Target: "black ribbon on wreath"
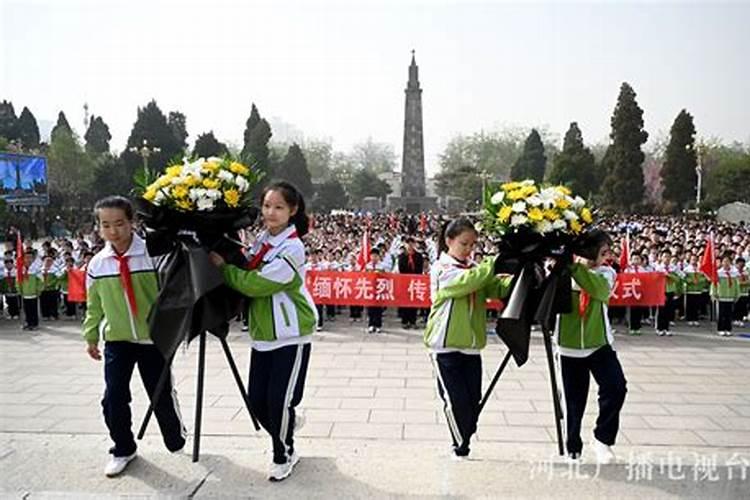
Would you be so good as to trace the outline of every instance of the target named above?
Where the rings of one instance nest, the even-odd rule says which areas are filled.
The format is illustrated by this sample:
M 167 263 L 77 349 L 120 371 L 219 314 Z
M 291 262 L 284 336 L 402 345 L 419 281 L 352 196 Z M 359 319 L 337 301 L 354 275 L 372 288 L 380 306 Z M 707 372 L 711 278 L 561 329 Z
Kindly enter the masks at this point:
M 563 234 L 546 236 L 528 231 L 523 231 L 506 235 L 498 243 L 498 255 L 495 265 L 495 272 L 514 274 L 511 294 L 496 324 L 496 333 L 509 349 L 518 367 L 522 366 L 528 360 L 531 326 L 535 322 L 541 326 L 545 335 L 553 335 L 557 315 L 571 312 L 571 284 L 570 265 L 573 261 L 573 255 L 579 255 L 594 260 L 604 232 L 598 229 L 593 229 L 576 236 Z M 548 269 L 544 268 L 549 257 L 554 258 L 554 265 Z
M 203 332 L 208 332 L 223 339 L 228 335 L 229 321 L 239 313 L 243 300 L 242 294 L 225 285 L 221 273 L 209 260 L 208 253 L 214 251 L 222 255 L 228 263 L 243 266 L 247 263 L 236 231 L 252 224 L 257 217 L 258 211 L 255 207 L 225 212 L 203 213 L 185 213 L 154 205 L 141 198 L 135 201 L 137 213 L 146 230 L 146 245 L 151 256 L 161 256 L 157 267 L 160 289 L 156 302 L 149 315 L 149 324 L 152 340 L 165 358 L 170 359 L 182 341 L 189 342 Z

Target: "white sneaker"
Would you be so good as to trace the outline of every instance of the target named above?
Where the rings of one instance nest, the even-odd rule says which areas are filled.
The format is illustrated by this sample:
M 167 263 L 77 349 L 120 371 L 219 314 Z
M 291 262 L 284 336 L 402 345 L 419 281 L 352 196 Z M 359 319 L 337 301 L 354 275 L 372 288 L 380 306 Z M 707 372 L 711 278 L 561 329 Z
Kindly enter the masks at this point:
M 301 414 L 297 412 L 295 414 L 294 431 L 295 435 L 299 430 L 303 428 L 306 422 L 305 416 Z
M 671 331 L 670 330 L 666 330 L 668 331 L 665 331 L 665 335 L 671 337 L 673 335 Z
M 273 482 L 278 482 L 283 480 L 290 476 L 294 467 L 299 461 L 299 457 L 295 451 L 284 464 L 280 464 L 272 463 L 270 467 L 269 476 L 269 480 Z
M 595 438 L 592 441 L 591 446 L 595 453 L 598 464 L 604 464 L 602 465 L 610 464 L 616 461 L 616 457 L 610 446 L 606 445 Z
M 725 336 L 729 337 L 733 335 L 733 332 L 731 331 L 725 331 Z
M 658 330 L 657 333 L 658 336 L 663 336 L 665 335 L 665 331 L 661 330 Z
M 121 457 L 117 457 L 113 455 L 105 466 L 104 470 L 106 477 L 115 477 L 122 473 L 130 462 L 137 456 L 135 452 L 128 456 Z
M 317 326 L 316 329 L 316 331 L 320 332 L 321 330 L 322 332 L 322 326 Z
M 570 453 L 566 454 L 565 459 L 566 463 L 577 464 L 577 463 L 581 463 L 581 453 L 579 452 L 577 453 Z
M 248 330 L 248 326 L 243 324 L 242 328 L 241 326 L 241 331 L 243 332 L 247 332 Z
M 375 330 L 376 333 L 381 333 L 381 328 L 377 327 Z
M 373 333 L 375 330 L 376 329 L 372 326 L 370 326 L 367 331 L 370 333 Z

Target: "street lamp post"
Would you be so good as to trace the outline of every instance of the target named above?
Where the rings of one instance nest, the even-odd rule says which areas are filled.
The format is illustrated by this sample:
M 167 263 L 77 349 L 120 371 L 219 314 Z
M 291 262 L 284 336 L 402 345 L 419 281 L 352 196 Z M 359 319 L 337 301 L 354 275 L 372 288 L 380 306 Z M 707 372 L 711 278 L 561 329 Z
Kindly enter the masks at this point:
M 696 210 L 700 209 L 701 198 L 702 192 L 702 175 L 703 171 L 702 166 L 702 148 L 699 143 L 697 154 L 697 164 L 695 170 L 697 176 L 696 183 Z
M 149 178 L 150 174 L 148 164 L 148 159 L 153 153 L 158 153 L 162 150 L 159 147 L 149 146 L 147 140 L 148 139 L 144 139 L 141 147 L 133 147 L 129 148 L 129 151 L 138 154 L 142 157 L 144 170 L 147 178 Z

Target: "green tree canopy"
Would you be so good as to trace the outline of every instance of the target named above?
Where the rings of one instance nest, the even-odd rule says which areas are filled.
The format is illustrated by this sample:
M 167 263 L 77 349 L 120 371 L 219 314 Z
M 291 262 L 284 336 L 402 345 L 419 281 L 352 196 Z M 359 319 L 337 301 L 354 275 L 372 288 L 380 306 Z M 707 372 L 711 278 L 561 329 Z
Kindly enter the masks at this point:
M 610 207 L 625 212 L 632 212 L 644 202 L 644 178 L 642 168 L 645 156 L 640 147 L 648 140 L 648 134 L 643 128 L 643 111 L 636 101 L 636 94 L 629 84 L 623 82 L 611 122 L 612 130 L 610 136 L 612 140 L 611 146 L 606 155 L 608 169 L 603 188 L 603 198 Z
M 92 116 L 87 130 L 84 136 L 85 142 L 85 148 L 88 153 L 94 155 L 108 153 L 110 148 L 109 142 L 112 138 L 108 126 L 100 116 Z
M 544 147 L 540 135 L 536 129 L 532 129 L 524 144 L 523 152 L 513 166 L 511 172 L 511 178 L 515 180 L 532 179 L 540 183 L 544 178 L 547 157 L 545 155 Z
M 695 190 L 697 182 L 697 175 L 696 171 L 697 161 L 694 136 L 696 132 L 692 116 L 683 108 L 676 118 L 670 130 L 670 139 L 666 149 L 666 157 L 661 172 L 661 177 L 664 188 L 662 195 L 664 200 L 673 203 L 676 209 L 687 208 L 688 204 L 695 199 Z
M 331 173 L 333 158 L 333 149 L 330 142 L 319 140 L 308 140 L 301 146 L 304 155 L 307 161 L 307 165 L 312 179 L 317 180 L 328 179 Z
M 17 121 L 17 135 L 25 149 L 35 149 L 40 147 L 40 135 L 37 122 L 34 116 L 28 108 L 24 107 Z
M 391 189 L 387 182 L 380 179 L 374 172 L 363 169 L 356 169 L 352 174 L 348 190 L 349 195 L 352 202 L 355 206 L 360 206 L 364 197 L 373 196 L 385 201 L 387 195 L 391 193 Z
M 288 181 L 296 187 L 303 195 L 306 199 L 311 200 L 314 192 L 313 187 L 305 158 L 300 147 L 295 143 L 290 146 L 285 157 L 275 170 L 274 175 L 275 178 Z
M 58 134 L 63 133 L 67 135 L 73 135 L 72 129 L 69 124 L 67 119 L 63 111 L 59 111 L 58 118 L 56 124 L 53 128 L 51 132 L 51 140 L 53 141 Z
M 3 137 L 10 141 L 14 140 L 18 138 L 17 119 L 18 121 L 12 102 L 4 99 L 0 104 L 0 137 Z
M 126 147 L 121 156 L 125 164 L 131 172 L 144 165 L 141 153 L 131 150 L 135 149 L 139 151 L 145 146 L 151 151 L 148 157 L 149 171 L 156 173 L 161 172 L 170 160 L 177 158 L 182 154 L 182 148 L 168 123 L 167 119 L 158 106 L 156 101 L 152 100 L 143 108 L 138 108 L 136 121 L 133 126 Z M 152 148 L 159 148 L 158 152 Z
M 212 130 L 207 133 L 201 134 L 197 137 L 193 151 L 193 156 L 198 157 L 207 158 L 212 156 L 221 157 L 229 153 L 227 146 L 216 139 Z
M 64 133 L 64 129 L 60 128 L 53 137 L 48 152 L 49 171 L 48 169 L 50 198 L 59 200 L 62 207 L 79 208 L 88 207 L 93 203 L 92 196 L 92 183 L 94 176 L 94 162 L 84 151 L 79 142 L 77 137 L 73 134 Z
M 576 122 L 572 122 L 564 138 L 563 149 L 555 158 L 549 177 L 549 181 L 556 184 L 564 184 L 570 187 L 574 193 L 588 198 L 597 189 L 596 176 L 596 166 L 594 156 L 589 148 L 584 145 L 582 134 Z
M 250 149 L 251 137 L 252 132 L 254 128 L 258 125 L 261 119 L 260 115 L 255 103 L 252 103 L 250 116 L 248 117 L 243 135 L 243 147 L 241 155 L 244 157 L 252 153 Z
M 709 173 L 706 181 L 706 206 L 715 209 L 727 203 L 738 201 L 750 203 L 750 157 L 750 150 L 744 151 L 736 150 L 722 150 L 717 164 Z
M 181 150 L 184 151 L 187 149 L 187 144 L 186 140 L 189 134 L 188 134 L 186 126 L 186 116 L 182 113 L 178 111 L 171 111 L 168 115 L 168 124 Z
M 373 141 L 371 137 L 365 141 L 354 145 L 351 156 L 354 163 L 357 168 L 366 169 L 377 174 L 394 171 L 396 168 L 396 157 L 393 146 L 387 143 L 381 143 Z
M 317 187 L 313 205 L 316 211 L 321 212 L 327 212 L 336 209 L 342 209 L 349 206 L 348 196 L 342 184 L 336 179 L 329 179 L 324 181 Z

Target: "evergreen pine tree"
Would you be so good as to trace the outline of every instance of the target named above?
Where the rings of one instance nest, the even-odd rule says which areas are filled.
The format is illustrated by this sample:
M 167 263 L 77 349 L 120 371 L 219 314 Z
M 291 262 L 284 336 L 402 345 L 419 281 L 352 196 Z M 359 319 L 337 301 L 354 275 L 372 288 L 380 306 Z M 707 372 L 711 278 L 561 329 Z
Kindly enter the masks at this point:
M 229 152 L 227 146 L 216 139 L 212 131 L 202 134 L 197 137 L 193 151 L 193 156 L 197 158 L 220 157 L 228 154 Z
M 311 179 L 310 174 L 307 168 L 307 163 L 300 147 L 295 143 L 289 147 L 286 155 L 274 173 L 274 177 L 280 179 L 288 181 L 296 187 L 303 195 L 306 199 L 311 200 L 314 191 Z
M 34 116 L 27 107 L 24 107 L 17 121 L 17 134 L 25 149 L 37 149 L 40 145 L 40 135 L 37 122 Z
M 92 116 L 87 130 L 84 136 L 85 141 L 85 148 L 88 154 L 99 154 L 108 153 L 110 148 L 109 143 L 112 137 L 107 124 L 103 120 L 100 116 Z
M 189 135 L 186 128 L 186 117 L 183 113 L 176 111 L 171 111 L 168 116 L 168 123 L 177 142 L 180 146 L 181 151 L 185 151 L 187 148 L 186 140 Z
M 596 189 L 595 168 L 595 159 L 590 149 L 584 146 L 582 134 L 576 122 L 572 122 L 565 136 L 562 152 L 555 157 L 549 177 L 551 183 L 568 185 L 576 194 L 587 197 Z
M 268 180 L 272 171 L 270 160 L 269 141 L 272 136 L 270 125 L 265 119 L 261 119 L 249 135 L 247 147 L 243 151 L 242 160 L 249 165 L 254 165 L 257 169 L 266 174 L 265 180 Z
M 249 149 L 249 145 L 251 141 L 251 134 L 253 130 L 259 123 L 261 119 L 257 107 L 253 102 L 251 109 L 251 114 L 246 122 L 246 126 L 243 135 L 243 148 L 241 154 L 243 158 L 246 157 L 250 153 Z
M 73 134 L 72 130 L 65 116 L 63 111 L 59 111 L 57 122 L 53 128 L 51 132 L 51 142 L 55 140 L 56 136 L 60 133 L 64 133 L 68 135 L 72 136 Z
M 644 196 L 644 178 L 642 168 L 645 156 L 641 149 L 642 144 L 646 142 L 648 134 L 643 128 L 643 111 L 636 102 L 636 94 L 629 84 L 623 82 L 611 121 L 612 131 L 610 135 L 612 140 L 607 160 L 609 164 L 607 176 L 604 181 L 603 192 L 605 202 L 615 209 L 627 212 L 631 212 L 643 202 Z
M 131 148 L 141 149 L 144 145 L 144 139 L 149 148 L 159 147 L 159 152 L 152 152 L 148 158 L 149 171 L 153 173 L 160 173 L 170 160 L 178 159 L 182 152 L 182 148 L 168 123 L 167 119 L 153 99 L 143 108 L 138 108 L 138 116 L 128 139 L 126 147 L 121 156 L 130 174 L 134 172 L 143 165 L 143 159 L 139 153 L 131 151 Z
M 543 181 L 546 165 L 546 157 L 544 153 L 544 147 L 539 134 L 536 129 L 532 129 L 524 144 L 524 148 L 521 155 L 513 166 L 511 172 L 511 176 L 513 180 L 534 179 L 537 183 Z
M 17 121 L 18 119 L 15 113 L 12 102 L 4 100 L 0 104 L 0 137 L 3 137 L 9 141 L 14 140 L 18 138 Z
M 662 182 L 664 189 L 662 196 L 664 200 L 674 203 L 676 209 L 686 208 L 687 204 L 695 199 L 695 191 L 697 180 L 696 166 L 697 160 L 694 142 L 694 136 L 696 132 L 692 116 L 683 108 L 676 118 L 670 130 L 670 139 L 666 151 L 666 159 L 661 171 Z

